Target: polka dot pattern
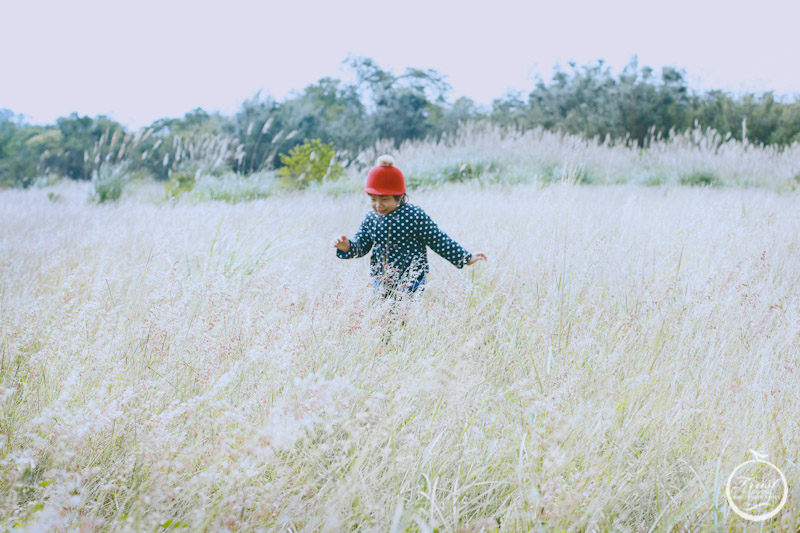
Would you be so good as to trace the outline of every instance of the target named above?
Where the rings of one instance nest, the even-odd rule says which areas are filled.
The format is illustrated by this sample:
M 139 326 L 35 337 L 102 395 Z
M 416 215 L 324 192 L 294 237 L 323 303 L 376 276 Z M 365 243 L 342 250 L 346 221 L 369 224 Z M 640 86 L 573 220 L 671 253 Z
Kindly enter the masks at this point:
M 462 268 L 473 256 L 441 230 L 431 218 L 421 207 L 411 204 L 407 204 L 382 217 L 372 210 L 365 216 L 358 231 L 350 240 L 351 248 L 347 253 L 336 249 L 336 256 L 342 259 L 362 257 L 372 249 L 370 261 L 370 272 L 373 277 L 397 280 L 407 276 L 412 280 L 421 280 L 429 271 L 427 252 L 427 246 L 458 268 Z

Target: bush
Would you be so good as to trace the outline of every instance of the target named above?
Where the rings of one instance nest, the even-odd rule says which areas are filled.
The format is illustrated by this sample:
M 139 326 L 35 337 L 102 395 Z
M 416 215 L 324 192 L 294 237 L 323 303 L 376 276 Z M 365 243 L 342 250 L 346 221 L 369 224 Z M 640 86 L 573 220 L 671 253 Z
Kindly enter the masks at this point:
M 170 173 L 169 178 L 165 183 L 165 191 L 167 200 L 176 198 L 186 192 L 191 191 L 194 187 L 201 169 L 193 166 L 183 166 Z
M 220 177 L 205 175 L 201 176 L 197 181 L 191 196 L 198 201 L 216 200 L 234 203 L 270 197 L 273 193 L 276 181 L 272 172 L 266 171 L 260 171 L 245 177 L 232 172 Z
M 644 173 L 640 179 L 639 183 L 646 186 L 661 186 L 666 185 L 670 183 L 669 177 L 665 171 L 659 169 L 655 169 Z
M 313 182 L 321 182 L 327 179 L 332 180 L 339 180 L 344 175 L 344 166 L 335 160 L 335 152 L 333 143 L 323 144 L 320 139 L 313 139 L 291 149 L 288 155 L 280 154 L 282 166 L 276 173 L 281 177 L 284 184 L 292 188 L 304 188 Z
M 52 173 L 47 174 L 38 176 L 31 181 L 31 186 L 39 188 L 51 187 L 58 184 L 59 180 L 59 176 Z
M 487 162 L 459 162 L 452 166 L 446 167 L 443 172 L 443 181 L 448 182 L 461 182 L 475 179 L 487 174 L 497 175 L 501 171 L 501 166 L 493 161 Z
M 126 164 L 114 164 L 102 163 L 99 168 L 93 171 L 91 181 L 92 185 L 91 200 L 97 203 L 103 203 L 107 201 L 117 201 L 120 197 L 124 188 L 129 183 L 130 178 Z
M 696 186 L 716 186 L 720 185 L 720 180 L 714 173 L 704 170 L 696 170 L 687 174 L 681 175 L 680 180 L 681 185 Z
M 466 161 L 462 160 L 440 166 L 417 169 L 409 169 L 406 175 L 406 186 L 413 188 L 428 186 L 437 186 L 445 183 L 478 180 L 485 182 L 500 182 L 507 169 L 501 163 L 492 160 L 486 161 Z

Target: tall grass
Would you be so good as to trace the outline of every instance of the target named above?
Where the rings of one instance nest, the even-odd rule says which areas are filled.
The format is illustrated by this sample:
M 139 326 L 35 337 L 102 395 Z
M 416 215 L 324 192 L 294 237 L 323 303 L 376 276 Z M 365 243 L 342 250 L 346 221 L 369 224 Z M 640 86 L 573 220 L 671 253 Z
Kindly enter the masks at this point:
M 454 182 L 475 181 L 482 184 L 547 184 L 564 180 L 566 175 L 579 184 L 632 184 L 648 186 L 694 186 L 763 188 L 782 193 L 800 190 L 800 142 L 786 147 L 756 145 L 698 127 L 684 133 L 672 132 L 667 140 L 657 135 L 642 148 L 632 140 L 590 139 L 538 129 L 523 132 L 480 122 L 462 123 L 456 133 L 441 138 L 405 142 L 397 149 L 391 141 L 380 141 L 346 162 L 347 166 L 344 178 L 311 184 L 312 190 L 322 190 L 335 195 L 361 191 L 366 173 L 381 153 L 393 153 L 405 175 L 408 188 L 421 190 Z M 163 166 L 168 169 L 167 195 L 174 198 L 202 183 L 197 192 L 186 197 L 204 200 L 247 201 L 287 191 L 272 181 L 274 171 L 265 169 L 249 175 L 224 170 L 227 161 L 234 158 L 239 166 L 246 157 L 243 145 L 235 145 L 230 137 L 206 135 L 185 140 L 175 136 L 170 149 L 163 157 Z M 148 135 L 140 132 L 133 136 L 118 136 L 98 142 L 90 158 L 98 167 L 94 174 L 107 175 L 108 179 L 93 179 L 101 184 L 92 198 L 96 201 L 119 198 L 129 183 L 141 177 L 142 170 L 132 173 L 133 148 L 148 140 Z M 53 179 L 44 174 L 36 184 L 49 183 Z
M 335 198 L 317 190 L 248 202 L 158 205 L 129 196 L 115 205 L 86 205 L 83 185 L 59 184 L 59 202 L 51 202 L 43 188 L 0 193 L 0 524 L 30 530 L 290 530 L 468 531 L 581 530 L 645 531 L 750 529 L 728 506 L 723 489 L 728 475 L 757 448 L 784 471 L 792 494 L 800 485 L 798 436 L 800 351 L 800 198 L 761 190 L 574 186 L 567 184 L 487 187 L 468 181 L 413 195 L 445 231 L 473 252 L 486 252 L 490 261 L 459 270 L 432 253 L 428 290 L 406 307 L 407 323 L 383 346 L 382 303 L 371 301 L 366 259 L 339 261 L 330 246 L 331 234 L 352 234 L 367 207 L 360 195 Z M 453 159 L 482 153 L 407 144 L 399 157 L 412 162 L 452 151 Z M 800 501 L 793 497 L 769 529 L 795 530 L 800 524 Z M 518 147 L 557 139 L 541 134 L 502 141 Z M 626 149 L 586 149 L 589 154 L 627 155 Z M 505 151 L 509 160 L 536 159 L 524 151 Z M 486 153 L 498 137 L 485 138 Z
M 581 161 L 579 182 L 598 184 L 685 185 L 709 185 L 747 187 L 762 187 L 781 192 L 793 191 L 800 188 L 800 142 L 784 148 L 756 145 L 721 136 L 715 131 L 698 127 L 685 133 L 672 132 L 668 139 L 657 137 L 642 148 L 634 142 L 590 139 L 547 131 L 541 128 L 522 132 L 482 123 L 466 123 L 453 135 L 437 141 L 407 141 L 396 152 L 390 143 L 384 142 L 362 153 L 357 160 L 359 173 L 372 164 L 378 154 L 389 152 L 396 153 L 396 159 L 411 182 L 423 185 L 460 180 L 469 164 L 469 176 L 488 182 L 511 183 L 547 183 L 560 180 L 569 161 Z

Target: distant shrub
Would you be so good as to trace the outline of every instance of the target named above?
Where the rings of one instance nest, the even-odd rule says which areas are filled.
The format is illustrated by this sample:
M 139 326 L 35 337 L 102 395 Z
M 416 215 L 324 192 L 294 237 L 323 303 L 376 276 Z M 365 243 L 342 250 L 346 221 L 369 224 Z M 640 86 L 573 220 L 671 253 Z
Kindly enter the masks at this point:
M 91 200 L 97 203 L 103 203 L 107 201 L 117 201 L 120 197 L 125 187 L 129 182 L 131 178 L 126 164 L 113 164 L 103 163 L 97 169 L 93 171 L 91 181 L 92 185 L 91 194 Z
M 642 185 L 649 186 L 661 186 L 670 183 L 668 175 L 664 171 L 660 170 L 655 170 L 644 173 L 640 182 Z
M 588 184 L 599 180 L 597 176 L 593 176 L 591 171 L 587 169 L 586 163 L 584 160 L 573 157 L 567 157 L 562 163 L 549 162 L 543 163 L 539 166 L 538 175 L 543 183 L 560 183 L 565 182 L 575 184 Z
M 166 199 L 174 199 L 180 196 L 184 193 L 191 191 L 194 187 L 198 177 L 201 173 L 201 169 L 192 165 L 185 165 L 171 172 L 168 179 L 165 183 L 165 189 Z
M 41 175 L 33 179 L 30 185 L 34 187 L 39 188 L 51 187 L 59 183 L 59 176 L 53 173 L 49 173 L 44 175 Z
M 787 192 L 791 193 L 800 190 L 800 171 L 790 178 L 785 180 L 777 189 L 780 192 L 786 193 Z M 755 186 L 758 186 L 757 182 Z
M 336 161 L 333 143 L 323 144 L 320 139 L 313 139 L 291 149 L 288 155 L 280 154 L 282 166 L 276 173 L 282 178 L 283 184 L 291 188 L 304 188 L 313 182 L 321 182 L 325 180 L 339 180 L 344 174 L 344 168 L 342 164 Z
M 418 169 L 407 171 L 406 184 L 412 187 L 416 187 L 454 182 L 462 182 L 476 180 L 491 182 L 498 181 L 505 168 L 501 163 L 493 160 L 483 161 L 479 160 L 467 161 L 462 160 L 442 166 L 425 169 Z
M 562 169 L 561 165 L 553 162 L 547 162 L 540 165 L 538 174 L 540 175 L 543 182 L 547 183 L 556 182 L 561 179 Z
M 712 172 L 705 170 L 696 170 L 689 173 L 681 175 L 680 180 L 681 185 L 696 186 L 719 186 L 721 183 L 720 179 Z
M 199 201 L 210 200 L 225 201 L 231 203 L 235 203 L 269 197 L 273 194 L 277 182 L 274 171 L 264 171 L 254 173 L 248 176 L 242 176 L 232 172 L 220 177 L 205 175 L 197 180 L 192 193 L 192 197 Z
M 320 182 L 311 182 L 305 190 L 312 192 L 318 192 L 335 198 L 344 195 L 344 196 L 364 194 L 363 192 L 365 176 L 365 173 L 354 172 L 350 173 L 346 171 L 342 178 L 337 180 L 327 180 Z M 407 187 L 409 187 L 407 180 L 406 182 Z
M 496 175 L 502 168 L 500 164 L 494 161 L 483 162 L 482 160 L 477 162 L 459 162 L 454 165 L 445 168 L 443 172 L 443 181 L 448 182 L 461 182 L 476 179 L 487 174 Z

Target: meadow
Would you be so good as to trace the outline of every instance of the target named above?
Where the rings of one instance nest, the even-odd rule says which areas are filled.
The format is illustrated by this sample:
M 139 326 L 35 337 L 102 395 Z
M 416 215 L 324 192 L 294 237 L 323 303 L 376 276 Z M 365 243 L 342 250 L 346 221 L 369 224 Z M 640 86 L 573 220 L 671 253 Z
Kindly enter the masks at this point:
M 66 183 L 0 192 L 0 526 L 9 531 L 257 531 L 530 531 L 796 530 L 800 525 L 798 452 L 800 439 L 800 288 L 800 197 L 796 191 L 797 145 L 783 153 L 736 143 L 704 148 L 690 137 L 655 144 L 649 151 L 602 145 L 594 147 L 559 136 L 502 137 L 491 133 L 472 145 L 405 144 L 397 153 L 398 165 L 410 176 L 445 176 L 443 169 L 497 159 L 481 175 L 410 190 L 411 202 L 423 207 L 445 232 L 472 252 L 485 252 L 489 260 L 459 270 L 428 250 L 432 273 L 422 298 L 402 302 L 407 320 L 384 345 L 385 305 L 371 296 L 367 259 L 338 260 L 330 243 L 333 235 L 353 235 L 368 207 L 355 171 L 345 181 L 233 203 L 189 196 L 163 203 L 163 184 L 144 183 L 126 190 L 118 203 L 89 204 L 92 183 Z M 746 522 L 732 511 L 725 494 L 726 480 L 752 449 L 767 454 L 786 476 L 791 496 L 779 515 L 764 524 Z M 712 181 L 682 181 L 695 170 L 716 176 Z M 365 161 L 388 149 L 378 145 Z

